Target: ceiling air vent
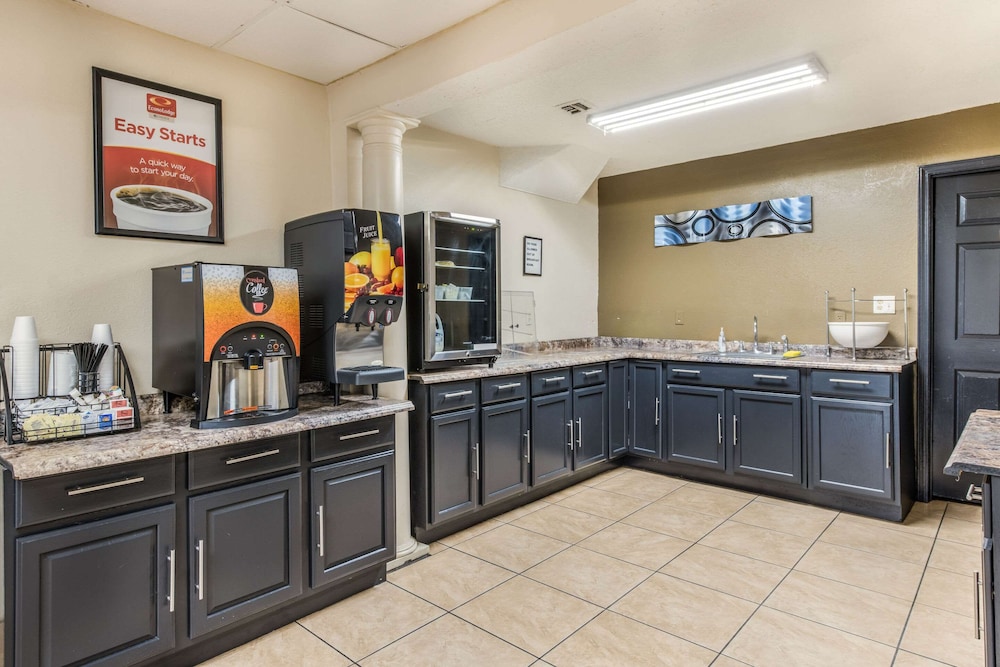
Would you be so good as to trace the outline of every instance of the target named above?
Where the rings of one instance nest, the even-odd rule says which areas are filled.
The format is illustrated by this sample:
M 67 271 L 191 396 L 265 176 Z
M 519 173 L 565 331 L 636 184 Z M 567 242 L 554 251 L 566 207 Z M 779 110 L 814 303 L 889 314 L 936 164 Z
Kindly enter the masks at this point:
M 573 115 L 590 110 L 593 106 L 581 100 L 577 100 L 557 105 L 556 107 L 569 114 Z

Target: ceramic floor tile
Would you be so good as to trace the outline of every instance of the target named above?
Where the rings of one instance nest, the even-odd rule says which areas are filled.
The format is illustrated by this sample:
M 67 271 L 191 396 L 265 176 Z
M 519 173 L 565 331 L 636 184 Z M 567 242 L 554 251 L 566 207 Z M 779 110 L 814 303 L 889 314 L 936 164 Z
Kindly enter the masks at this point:
M 332 667 L 348 666 L 353 663 L 298 624 L 292 623 L 221 655 L 200 664 L 204 667 L 299 667 L 303 665 L 322 665 Z
M 728 518 L 741 509 L 750 502 L 746 498 L 722 493 L 691 485 L 687 485 L 671 493 L 669 497 L 669 503 L 673 506 L 703 513 L 722 518 Z
M 619 520 L 633 513 L 648 504 L 648 501 L 591 487 L 559 502 L 560 505 L 613 520 Z
M 651 575 L 651 571 L 641 567 L 622 562 L 614 558 L 578 547 L 572 547 L 527 570 L 522 575 L 603 607 L 609 606 Z
M 522 572 L 568 547 L 568 543 L 511 525 L 503 525 L 500 527 L 456 545 L 455 549 L 477 557 L 514 572 Z
M 738 522 L 787 533 L 812 540 L 816 539 L 837 515 L 835 512 L 810 506 L 790 503 L 778 504 L 764 502 L 758 498 L 732 516 L 732 520 Z
M 611 610 L 717 652 L 721 650 L 758 606 L 754 603 L 669 576 L 657 573 L 638 586 L 611 608 Z
M 575 543 L 596 533 L 614 522 L 602 517 L 559 505 L 551 505 L 515 520 L 510 524 L 570 543 Z
M 509 523 L 515 520 L 551 504 L 545 500 L 542 499 L 514 509 L 495 517 L 496 520 L 505 523 Z
M 592 487 L 598 486 L 602 483 L 620 475 L 627 471 L 629 469 L 623 466 L 619 466 L 619 467 L 606 471 L 580 482 L 581 485 Z
M 747 663 L 742 662 L 721 654 L 720 653 L 710 667 L 747 667 Z
M 434 555 L 438 553 L 442 552 L 448 549 L 449 547 L 438 541 L 435 541 L 428 545 L 430 555 Z
M 623 523 L 616 523 L 577 544 L 580 546 L 652 570 L 658 569 L 682 552 L 691 546 L 692 542 Z
M 893 667 L 947 667 L 945 663 L 933 660 L 904 651 L 898 651 L 895 659 L 893 663 Z
M 646 507 L 623 519 L 624 523 L 690 541 L 697 541 L 710 532 L 724 520 L 705 514 L 671 506 L 667 500 L 661 500 Z
M 794 569 L 873 591 L 910 601 L 915 598 L 924 568 L 920 565 L 909 563 L 888 557 L 817 541 L 797 564 Z
M 613 612 L 604 612 L 575 633 L 545 656 L 545 660 L 556 667 L 606 667 L 612 665 L 625 665 L 693 667 L 711 664 L 715 656 L 714 652 Z
M 957 667 L 981 667 L 984 660 L 984 652 L 983 643 L 974 639 L 970 622 L 967 617 L 915 603 L 899 647 L 903 650 Z
M 875 529 L 893 530 L 914 535 L 920 535 L 932 539 L 936 536 L 944 513 L 944 504 L 932 505 L 917 502 L 903 522 L 896 522 L 846 513 L 841 513 L 834 522 L 837 527 L 848 525 L 860 525 Z
M 588 622 L 600 612 L 601 608 L 519 575 L 455 610 L 457 616 L 527 651 L 538 658 Z
M 438 606 L 450 610 L 514 576 L 512 572 L 457 550 L 449 549 L 444 552 L 421 560 L 389 573 L 388 578 L 390 582 Z
M 724 650 L 725 655 L 758 667 L 803 667 L 856 666 L 874 667 L 891 665 L 895 652 L 894 648 L 811 621 L 762 606 L 749 620 Z
M 902 634 L 911 605 L 908 601 L 831 580 L 800 572 L 792 572 L 767 599 L 765 606 L 892 646 L 897 644 Z
M 360 662 L 361 667 L 396 667 L 403 664 L 409 667 L 466 667 L 473 664 L 479 667 L 515 667 L 533 665 L 535 657 L 453 615 L 447 615 L 426 625 Z
M 694 482 L 689 482 L 686 486 L 737 497 L 742 498 L 749 502 L 757 498 L 757 494 L 747 492 L 736 489 L 709 484 Z
M 445 546 L 452 547 L 460 543 L 482 534 L 500 526 L 502 523 L 494 519 L 488 519 L 470 527 L 439 539 L 438 541 Z
M 929 567 L 925 570 L 915 602 L 921 604 L 972 618 L 975 613 L 974 599 L 972 593 L 974 579 L 971 573 L 960 574 Z
M 555 503 L 565 498 L 572 496 L 589 487 L 586 485 L 581 483 L 566 488 L 551 494 L 545 497 L 544 501 L 548 503 Z
M 983 538 L 983 531 L 981 523 L 966 521 L 945 517 L 941 524 L 937 539 L 947 541 L 960 543 L 969 546 L 977 547 L 981 545 Z
M 793 535 L 733 521 L 727 521 L 714 530 L 700 541 L 700 544 L 764 561 L 788 568 L 792 568 L 812 544 L 811 540 Z
M 982 567 L 982 550 L 980 546 L 970 546 L 942 540 L 937 540 L 934 545 L 927 566 L 969 576 L 974 571 L 980 571 Z
M 387 582 L 353 596 L 299 620 L 299 624 L 348 657 L 355 661 L 367 656 L 444 614 L 443 610 Z
M 786 568 L 732 553 L 699 545 L 695 545 L 674 559 L 661 570 L 663 573 L 753 602 L 761 603 L 790 571 Z
M 820 541 L 834 544 L 889 557 L 904 561 L 921 565 L 926 564 L 934 539 L 925 536 L 907 533 L 868 523 L 863 523 L 840 515 L 820 537 Z
M 621 494 L 649 501 L 654 501 L 687 484 L 682 480 L 650 472 L 629 469 L 617 476 L 602 482 L 595 487 L 602 490 Z
M 982 524 L 982 508 L 980 504 L 975 504 L 952 502 L 948 502 L 945 516 L 949 518 Z

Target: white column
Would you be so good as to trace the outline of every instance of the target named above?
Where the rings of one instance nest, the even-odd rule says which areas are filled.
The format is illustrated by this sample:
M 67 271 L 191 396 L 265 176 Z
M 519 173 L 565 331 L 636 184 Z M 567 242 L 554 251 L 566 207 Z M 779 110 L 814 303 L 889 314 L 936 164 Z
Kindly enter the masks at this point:
M 374 110 L 355 118 L 351 125 L 361 132 L 362 149 L 362 208 L 404 214 L 402 147 L 402 137 L 406 130 L 416 127 L 419 121 L 380 110 Z M 396 442 L 395 459 L 396 481 L 396 538 L 397 558 L 387 566 L 391 570 L 428 553 L 428 546 L 417 542 L 411 535 L 410 472 L 408 412 L 396 415 Z M 407 367 L 405 320 L 406 300 L 398 324 L 385 329 L 383 342 L 384 360 L 390 366 Z M 386 383 L 380 390 L 389 398 L 406 398 L 406 382 Z

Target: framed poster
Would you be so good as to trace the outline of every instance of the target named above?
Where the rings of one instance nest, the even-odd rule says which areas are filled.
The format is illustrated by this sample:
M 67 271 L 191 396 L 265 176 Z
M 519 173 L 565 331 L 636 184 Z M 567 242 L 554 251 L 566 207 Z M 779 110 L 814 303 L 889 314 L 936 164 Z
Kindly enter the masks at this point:
M 220 243 L 224 243 L 223 226 L 221 122 L 221 100 L 94 67 L 93 86 L 95 140 L 95 232 L 99 234 Z
M 542 239 L 538 238 L 525 236 L 523 253 L 524 255 L 524 263 L 523 274 L 542 276 Z

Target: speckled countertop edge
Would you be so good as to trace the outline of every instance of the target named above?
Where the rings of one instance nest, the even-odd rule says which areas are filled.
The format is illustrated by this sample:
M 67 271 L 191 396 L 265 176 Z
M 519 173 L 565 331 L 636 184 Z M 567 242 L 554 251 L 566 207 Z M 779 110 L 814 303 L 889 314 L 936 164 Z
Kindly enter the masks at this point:
M 340 406 L 335 406 L 331 397 L 319 395 L 300 396 L 298 415 L 272 423 L 217 429 L 197 429 L 190 426 L 193 413 L 187 412 L 143 416 L 141 430 L 118 434 L 74 439 L 48 443 L 0 446 L 0 463 L 12 473 L 15 479 L 29 479 L 195 451 L 379 417 L 412 410 L 414 406 L 410 401 L 359 396 L 347 396 Z
M 977 410 L 970 416 L 944 469 L 945 474 L 957 475 L 962 472 L 986 475 L 1000 475 L 1000 411 L 988 410 Z
M 847 349 L 835 348 L 831 357 L 826 357 L 826 346 L 792 346 L 803 352 L 803 356 L 785 360 L 779 355 L 764 354 L 752 358 L 726 356 L 718 353 L 717 343 L 704 341 L 667 340 L 600 337 L 540 344 L 524 351 L 507 349 L 491 369 L 486 363 L 436 371 L 408 374 L 408 379 L 427 384 L 517 374 L 591 363 L 599 363 L 627 359 L 755 365 L 778 367 L 873 372 L 899 372 L 906 366 L 915 362 L 915 351 L 911 350 L 910 360 L 903 358 L 903 348 L 887 348 L 862 351 L 875 358 L 851 358 Z M 736 352 L 735 344 L 729 343 L 727 352 Z

